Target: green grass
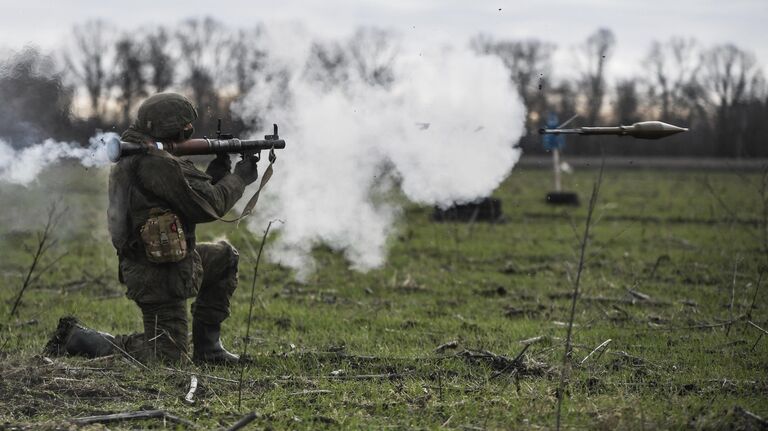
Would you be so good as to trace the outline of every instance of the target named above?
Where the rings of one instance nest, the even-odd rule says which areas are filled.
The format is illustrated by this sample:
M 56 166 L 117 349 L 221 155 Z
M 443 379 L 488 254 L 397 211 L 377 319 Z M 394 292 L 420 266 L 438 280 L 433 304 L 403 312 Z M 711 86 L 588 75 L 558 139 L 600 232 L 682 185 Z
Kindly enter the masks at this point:
M 155 366 L 149 371 L 137 369 L 120 358 L 89 362 L 73 358 L 55 358 L 52 365 L 37 357 L 60 315 L 73 314 L 90 326 L 116 334 L 140 330 L 140 313 L 116 281 L 114 253 L 106 236 L 104 174 L 61 167 L 30 188 L 4 186 L 0 193 L 2 330 L 0 346 L 0 423 L 55 427 L 72 417 L 149 408 L 163 409 L 209 428 L 232 425 L 245 412 L 258 411 L 258 428 L 440 428 L 537 429 L 554 427 L 557 387 L 570 299 L 587 208 L 554 208 L 543 204 L 551 174 L 540 170 L 516 170 L 498 190 L 508 222 L 501 224 L 436 224 L 429 221 L 430 208 L 407 206 L 385 266 L 365 274 L 350 271 L 342 256 L 322 247 L 314 252 L 319 268 L 304 285 L 294 281 L 289 271 L 262 261 L 251 333 L 253 364 L 247 368 L 242 407 L 238 409 L 237 385 L 201 375 L 238 379 L 237 368 L 178 366 L 202 376 L 195 406 L 182 404 L 189 376 Z M 766 265 L 760 174 L 610 170 L 605 173 L 576 312 L 573 363 L 562 415 L 566 428 L 613 429 L 748 428 L 754 425 L 738 407 L 768 418 L 768 341 L 742 317 L 727 330 L 726 320 L 748 314 L 761 268 Z M 48 259 L 66 252 L 60 263 L 26 293 L 17 318 L 6 317 L 30 259 L 22 246 L 34 242 L 34 231 L 42 226 L 46 204 L 59 197 L 71 209 Z M 240 352 L 246 329 L 253 260 L 247 241 L 257 246 L 260 236 L 217 222 L 198 229 L 201 242 L 225 235 L 241 252 L 240 287 L 235 296 L 232 316 L 225 324 L 225 344 Z M 508 367 L 461 353 L 487 350 L 513 359 L 522 349 L 521 340 L 543 336 L 527 350 L 520 367 Z M 586 203 L 597 171 L 583 170 L 565 180 Z M 750 320 L 767 329 L 768 287 L 758 290 Z M 578 365 L 589 352 L 609 338 L 607 350 Z M 122 423 L 125 428 L 163 426 L 156 421 Z M 631 302 L 627 288 L 648 295 L 652 300 Z M 436 354 L 435 347 L 455 339 L 459 346 Z M 353 379 L 349 376 L 392 373 L 391 378 Z M 346 380 L 331 377 L 339 369 Z

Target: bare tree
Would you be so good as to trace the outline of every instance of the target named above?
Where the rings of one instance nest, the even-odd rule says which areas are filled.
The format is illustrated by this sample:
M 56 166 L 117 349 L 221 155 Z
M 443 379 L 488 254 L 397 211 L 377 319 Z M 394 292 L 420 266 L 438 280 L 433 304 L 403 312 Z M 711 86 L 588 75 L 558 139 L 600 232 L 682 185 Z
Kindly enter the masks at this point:
M 762 83 L 762 74 L 753 55 L 731 44 L 717 45 L 702 54 L 703 79 L 702 80 L 710 106 L 714 108 L 717 135 L 716 156 L 744 156 L 744 131 L 746 127 L 745 107 L 750 101 L 760 97 L 759 91 Z
M 553 44 L 536 39 L 531 39 L 516 41 L 495 41 L 487 36 L 481 35 L 474 38 L 471 42 L 471 46 L 476 52 L 495 55 L 499 57 L 509 71 L 511 79 L 517 87 L 522 100 L 528 111 L 527 128 L 531 129 L 531 124 L 544 117 L 547 108 L 546 93 L 544 86 L 545 80 L 550 80 L 551 58 L 555 48 Z
M 625 79 L 619 81 L 616 85 L 616 96 L 614 112 L 617 122 L 624 124 L 631 124 L 639 120 L 638 110 L 639 108 L 639 96 L 637 90 L 637 81 L 634 79 Z
M 212 18 L 208 17 L 203 19 L 191 19 L 184 21 L 176 32 L 176 36 L 181 52 L 180 62 L 186 67 L 184 82 L 192 92 L 192 100 L 201 115 L 199 121 L 202 130 L 211 129 L 213 118 L 219 115 L 219 91 L 224 81 L 226 67 L 226 46 L 229 36 L 224 26 Z
M 764 78 L 757 84 L 760 88 L 756 89 L 757 97 L 750 101 L 746 108 L 746 129 L 744 133 L 744 139 L 745 147 L 744 151 L 747 156 L 754 157 L 764 157 L 768 156 L 768 149 L 765 144 L 765 136 L 768 136 L 768 124 L 765 120 L 768 116 L 768 89 Z
M 171 39 L 166 29 L 161 26 L 154 31 L 150 31 L 146 37 L 145 46 L 146 44 L 145 61 L 149 68 L 149 83 L 153 86 L 155 91 L 162 92 L 172 85 L 174 80 L 175 66 L 170 49 L 171 43 Z
M 25 49 L 0 62 L 0 133 L 0 137 L 13 145 L 27 145 L 41 142 L 47 138 L 67 139 L 71 131 L 69 111 L 73 96 L 72 90 L 62 83 L 62 73 L 51 58 L 42 54 L 34 48 Z
M 547 103 L 548 109 L 552 110 L 558 113 L 563 120 L 570 118 L 577 113 L 577 108 L 576 104 L 577 96 L 577 91 L 574 87 L 572 81 L 566 80 L 562 80 L 557 84 L 552 86 L 551 90 L 547 92 Z
M 690 124 L 693 116 L 697 112 L 696 105 L 701 101 L 697 99 L 700 95 L 698 77 L 701 64 L 699 60 L 699 50 L 694 39 L 675 37 L 663 43 L 656 41 L 652 42 L 651 48 L 643 61 L 644 68 L 649 72 L 646 82 L 648 89 L 648 97 L 651 109 L 657 110 L 662 119 L 666 121 L 675 121 L 682 120 Z
M 34 247 L 25 246 L 26 251 L 30 254 L 31 260 L 29 267 L 25 272 L 24 278 L 21 286 L 9 313 L 9 318 L 11 318 L 16 314 L 24 294 L 29 287 L 33 285 L 59 261 L 65 254 L 60 255 L 54 259 L 44 267 L 39 268 L 43 258 L 50 249 L 56 245 L 58 241 L 54 236 L 57 226 L 66 212 L 68 208 L 61 209 L 57 208 L 58 202 L 53 202 L 49 208 L 47 216 L 47 220 L 42 230 L 37 232 L 36 239 L 36 243 Z
M 130 121 L 131 115 L 131 110 L 135 101 L 146 95 L 146 80 L 143 71 L 143 58 L 142 47 L 128 36 L 124 36 L 116 42 L 115 57 L 115 63 L 113 81 L 118 90 L 117 102 L 121 105 L 122 111 L 122 118 L 123 124 L 127 125 Z
M 311 46 L 304 69 L 304 78 L 317 83 L 327 90 L 344 84 L 349 78 L 349 60 L 348 55 L 339 43 L 333 42 L 325 43 L 316 41 Z
M 582 51 L 585 61 L 581 79 L 587 103 L 586 108 L 587 124 L 595 124 L 599 118 L 606 92 L 606 66 L 612 54 L 615 43 L 615 38 L 612 31 L 605 28 L 601 28 L 587 38 L 586 42 L 582 45 Z
M 259 73 L 263 71 L 266 65 L 266 51 L 259 47 L 259 43 L 262 33 L 261 27 L 250 30 L 240 30 L 232 36 L 228 44 L 228 65 L 229 79 L 234 82 L 238 95 L 244 95 L 254 86 Z
M 536 39 L 530 39 L 518 41 L 494 41 L 482 35 L 473 39 L 472 46 L 479 52 L 499 56 L 510 73 L 510 77 L 517 87 L 525 105 L 530 107 L 541 92 L 539 86 L 543 78 L 549 78 L 551 67 L 551 57 L 555 47 L 553 44 Z
M 90 103 L 91 117 L 99 117 L 103 116 L 102 107 L 102 100 L 106 93 L 110 78 L 107 67 L 112 59 L 112 46 L 110 33 L 107 24 L 100 20 L 93 20 L 80 25 L 76 25 L 73 29 L 73 42 L 70 48 L 64 55 L 65 64 L 72 75 L 77 85 L 81 86 L 86 90 Z
M 757 67 L 754 55 L 743 50 L 731 44 L 717 45 L 703 53 L 702 58 L 704 70 L 704 82 L 707 89 L 711 91 L 713 105 L 720 107 L 730 107 L 743 102 L 753 95 L 752 91 L 759 80 L 760 73 Z
M 349 64 L 362 80 L 370 85 L 388 87 L 394 80 L 393 63 L 399 52 L 399 47 L 393 34 L 388 31 L 376 28 L 364 27 L 357 30 L 347 42 L 347 47 L 349 54 Z
M 176 33 L 176 38 L 179 44 L 180 52 L 180 62 L 185 65 L 188 79 L 197 71 L 207 75 L 218 84 L 223 82 L 227 65 L 226 59 L 227 55 L 226 47 L 231 38 L 229 33 L 222 23 L 210 17 L 202 19 L 189 19 L 182 22 Z

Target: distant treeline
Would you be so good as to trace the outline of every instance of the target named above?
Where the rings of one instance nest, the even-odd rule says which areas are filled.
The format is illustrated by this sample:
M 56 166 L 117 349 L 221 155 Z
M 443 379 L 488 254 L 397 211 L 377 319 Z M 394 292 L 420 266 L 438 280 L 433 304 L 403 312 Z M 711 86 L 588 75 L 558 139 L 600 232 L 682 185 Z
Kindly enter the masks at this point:
M 343 86 L 352 70 L 369 85 L 385 87 L 395 79 L 391 62 L 397 54 L 395 36 L 386 31 L 363 27 L 346 40 L 314 42 L 300 71 L 269 67 L 270 53 L 264 48 L 262 28 L 234 29 L 211 18 L 185 20 L 178 25 L 136 29 L 123 33 L 112 32 L 112 26 L 102 21 L 90 21 L 73 28 L 62 51 L 50 54 L 29 47 L 0 59 L 0 138 L 19 147 L 48 138 L 85 141 L 96 129 L 121 131 L 128 125 L 139 103 L 151 93 L 170 90 L 183 92 L 198 106 L 201 117 L 196 127 L 203 134 L 212 135 L 218 117 L 224 119 L 232 133 L 261 129 L 260 118 L 244 120 L 232 116 L 230 108 L 259 81 L 279 89 L 292 73 L 309 74 L 325 87 Z M 647 51 L 639 56 L 636 75 L 610 81 L 606 72 L 615 49 L 615 36 L 609 29 L 599 29 L 573 50 L 573 69 L 561 74 L 551 62 L 557 46 L 539 39 L 507 40 L 481 34 L 468 42 L 477 53 L 497 56 L 502 60 L 528 111 L 526 122 L 528 133 L 519 143 L 527 153 L 543 152 L 537 132 L 550 112 L 556 113 L 562 121 L 578 114 L 571 126 L 625 124 L 653 118 L 688 128 L 692 131 L 656 142 L 616 138 L 570 138 L 567 151 L 571 154 L 607 154 L 670 156 L 768 157 L 768 86 L 754 55 L 732 44 L 704 47 L 692 39 L 678 38 L 652 42 Z

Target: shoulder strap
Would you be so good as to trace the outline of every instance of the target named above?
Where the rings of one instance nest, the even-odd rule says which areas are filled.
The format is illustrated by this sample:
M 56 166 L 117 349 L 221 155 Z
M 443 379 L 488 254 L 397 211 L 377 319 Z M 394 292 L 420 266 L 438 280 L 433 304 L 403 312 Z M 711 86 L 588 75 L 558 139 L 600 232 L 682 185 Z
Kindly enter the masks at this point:
M 258 201 L 261 192 L 271 178 L 273 174 L 274 169 L 273 168 L 274 160 L 270 160 L 270 162 L 267 168 L 262 176 L 260 184 L 257 190 L 254 194 L 249 200 L 240 216 L 234 219 L 230 220 L 226 220 L 220 217 L 219 220 L 229 223 L 236 222 L 239 224 L 240 221 L 250 215 L 253 211 Z

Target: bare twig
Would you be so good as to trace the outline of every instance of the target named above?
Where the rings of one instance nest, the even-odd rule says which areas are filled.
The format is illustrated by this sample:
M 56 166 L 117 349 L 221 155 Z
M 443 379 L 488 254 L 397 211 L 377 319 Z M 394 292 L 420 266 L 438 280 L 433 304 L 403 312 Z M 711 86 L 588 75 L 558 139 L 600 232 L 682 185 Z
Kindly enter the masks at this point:
M 719 323 L 714 323 L 710 324 L 704 323 L 696 325 L 682 326 L 672 326 L 658 327 L 652 328 L 656 330 L 671 331 L 680 330 L 703 329 L 710 329 L 729 326 L 735 323 L 744 319 L 745 315 L 741 315 L 729 320 Z M 647 328 L 642 329 L 647 331 Z
M 717 193 L 709 182 L 708 178 L 706 176 L 702 181 L 702 183 L 710 194 L 718 203 L 728 214 L 733 221 L 738 221 L 739 219 L 738 215 L 725 203 L 719 193 Z
M 162 410 L 148 410 L 146 411 L 128 412 L 112 414 L 91 416 L 71 419 L 70 421 L 77 425 L 85 425 L 97 423 L 102 423 L 117 422 L 131 420 L 142 420 L 155 418 L 159 418 L 190 427 L 195 427 L 195 424 L 187 420 L 170 414 Z
M 652 298 L 648 295 L 639 291 L 632 289 L 626 289 L 629 294 L 635 298 L 636 298 L 643 301 L 648 301 Z M 638 284 L 637 282 L 636 285 Z
M 519 341 L 520 344 L 528 345 L 532 345 L 540 342 L 548 338 L 544 335 L 539 335 L 541 336 L 538 336 L 523 340 Z
M 751 303 L 749 308 L 746 314 L 747 319 L 751 319 L 751 314 L 754 307 L 759 289 L 760 289 L 761 283 L 763 276 L 763 272 L 762 270 L 759 274 L 757 282 Z
M 671 302 L 660 300 L 649 299 L 643 300 L 634 295 L 630 298 L 616 298 L 600 296 L 580 296 L 579 300 L 583 302 L 614 303 L 632 305 L 663 306 L 669 306 L 673 305 Z M 572 298 L 572 292 L 557 292 L 548 295 L 548 297 L 552 299 L 563 298 Z
M 446 350 L 448 349 L 452 349 L 458 347 L 458 342 L 457 340 L 453 340 L 440 345 L 435 349 L 436 354 L 437 353 L 441 353 Z
M 583 271 L 586 252 L 592 220 L 602 180 L 605 162 L 604 156 L 597 179 L 593 186 L 592 192 L 589 203 L 587 217 L 583 237 L 581 243 L 581 247 L 577 272 L 573 290 L 565 348 L 563 356 L 560 378 L 557 394 L 556 428 L 559 431 L 561 427 L 561 420 L 562 402 L 564 395 L 564 389 L 568 364 L 568 360 L 571 355 L 572 341 L 573 323 L 575 316 L 576 305 L 579 293 L 580 282 Z
M 730 297 L 729 312 L 729 320 L 733 321 L 733 312 L 735 297 L 736 279 L 739 261 L 737 256 L 737 259 L 734 265 L 731 293 Z M 728 337 L 731 329 L 731 325 L 729 324 L 726 331 L 726 337 Z
M 763 333 L 767 335 L 768 335 L 768 331 L 767 331 L 751 321 L 748 321 L 748 325 L 749 324 L 757 329 Z
M 251 412 L 243 417 L 237 422 L 227 429 L 226 431 L 236 431 L 243 428 L 257 418 L 258 414 L 255 412 Z
M 212 375 L 205 374 L 195 373 L 188 371 L 173 368 L 169 367 L 162 367 L 167 371 L 174 373 L 183 374 L 193 376 L 195 376 L 206 377 L 204 378 L 235 384 L 239 382 L 237 380 L 229 379 Z
M 768 259 L 768 166 L 766 166 L 764 170 L 761 184 L 760 191 L 761 198 L 763 205 L 762 223 L 763 237 L 763 241 L 764 253 Z
M 198 380 L 196 376 L 192 375 L 190 379 L 190 386 L 188 391 L 184 398 L 184 402 L 189 405 L 194 404 L 194 396 L 198 386 Z
M 647 279 L 652 279 L 655 275 L 662 262 L 671 260 L 670 256 L 666 254 L 662 255 L 660 255 L 655 262 L 655 263 Z
M 584 358 L 580 363 L 582 365 L 595 353 L 603 348 L 609 344 L 612 340 L 613 339 L 607 339 L 607 340 L 600 344 L 585 357 Z
M 64 257 L 69 253 L 65 252 L 53 259 L 49 264 L 38 270 L 36 275 L 28 282 L 29 286 L 33 286 L 39 279 L 53 267 Z
M 259 264 L 270 228 L 275 220 L 270 220 L 264 232 L 254 266 L 250 300 L 248 318 L 246 332 L 246 336 L 244 342 L 243 353 L 241 356 L 241 364 L 238 389 L 238 410 L 241 410 L 242 396 L 242 388 L 245 369 L 245 358 L 247 354 L 250 338 L 250 330 L 255 299 L 256 282 L 258 273 Z
M 740 414 L 754 421 L 759 423 L 762 429 L 768 426 L 768 421 L 760 416 L 757 415 L 737 405 L 734 409 L 735 412 Z
M 528 344 L 524 344 L 524 347 L 512 361 L 513 364 L 519 364 L 522 358 L 525 353 L 533 344 L 534 343 L 526 343 Z
M 149 367 L 148 367 L 125 350 L 113 342 L 108 338 L 102 336 L 103 339 L 107 341 L 117 350 L 125 357 L 131 361 L 128 363 L 132 363 L 146 370 L 149 370 Z
M 330 394 L 334 391 L 318 389 L 320 390 L 304 390 L 296 392 L 291 393 L 288 395 L 292 396 L 303 395 Z
M 399 379 L 404 377 L 408 373 L 404 374 L 396 373 L 386 373 L 384 374 L 373 374 L 351 375 L 326 376 L 326 378 L 333 380 L 363 380 L 386 379 Z
M 34 279 L 33 275 L 45 253 L 57 242 L 52 238 L 52 234 L 64 213 L 68 210 L 57 211 L 57 202 L 53 202 L 49 208 L 46 223 L 42 231 L 38 232 L 37 239 L 37 246 L 35 250 L 32 254 L 32 261 L 27 271 L 22 285 L 10 311 L 9 318 L 12 318 L 16 313 L 21 302 L 23 296 L 28 287 L 35 281 L 45 272 L 49 270 L 59 259 L 55 259 L 53 263 L 45 267 Z

